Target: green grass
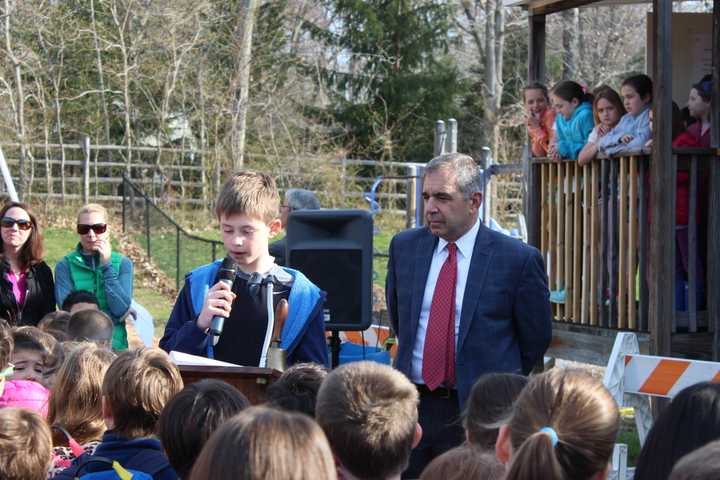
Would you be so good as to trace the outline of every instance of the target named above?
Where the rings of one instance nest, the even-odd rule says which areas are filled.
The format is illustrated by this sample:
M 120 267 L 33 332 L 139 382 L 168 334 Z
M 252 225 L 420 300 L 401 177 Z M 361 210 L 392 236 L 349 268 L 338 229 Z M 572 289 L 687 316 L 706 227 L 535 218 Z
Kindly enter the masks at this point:
M 68 253 L 75 248 L 78 242 L 78 237 L 76 233 L 68 229 L 56 228 L 47 228 L 43 230 L 44 238 L 44 244 L 46 252 L 45 257 L 46 263 L 54 270 L 55 264 Z M 163 296 L 159 295 L 150 288 L 146 288 L 135 282 L 134 287 L 134 299 L 145 307 L 152 314 L 155 319 L 157 334 L 158 328 L 162 331 L 172 308 L 172 302 L 167 299 Z M 113 239 L 112 244 L 113 248 L 117 249 L 118 245 L 117 240 Z

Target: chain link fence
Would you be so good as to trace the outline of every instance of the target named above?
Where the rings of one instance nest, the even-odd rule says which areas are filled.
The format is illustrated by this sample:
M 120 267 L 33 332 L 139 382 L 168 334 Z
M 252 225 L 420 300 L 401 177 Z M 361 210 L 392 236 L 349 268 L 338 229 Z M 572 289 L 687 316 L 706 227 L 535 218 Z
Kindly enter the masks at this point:
M 122 189 L 122 210 L 123 232 L 145 249 L 148 258 L 152 259 L 159 268 L 175 280 L 178 290 L 182 285 L 184 276 L 197 266 L 209 263 L 217 259 L 224 251 L 221 241 L 205 238 L 189 233 L 156 205 L 151 198 L 126 176 L 123 176 Z

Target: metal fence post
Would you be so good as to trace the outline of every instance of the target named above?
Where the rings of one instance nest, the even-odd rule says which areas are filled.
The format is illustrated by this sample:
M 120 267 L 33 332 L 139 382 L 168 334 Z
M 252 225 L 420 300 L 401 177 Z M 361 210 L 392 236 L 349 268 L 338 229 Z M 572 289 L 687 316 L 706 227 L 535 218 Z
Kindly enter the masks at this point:
M 447 148 L 446 151 L 448 153 L 457 153 L 457 141 L 458 127 L 457 120 L 453 118 L 448 120 Z
M 424 200 L 422 194 L 422 183 L 425 167 L 423 166 L 416 166 L 415 169 L 416 174 L 415 193 L 415 203 L 416 207 L 415 212 L 415 226 L 420 227 L 424 225 Z
M 492 173 L 491 170 L 492 160 L 491 151 L 489 147 L 486 146 L 481 148 L 480 161 L 481 167 L 483 171 L 482 188 L 482 213 L 483 223 L 488 226 L 490 222 L 489 218 L 491 210 L 490 204 L 492 200 L 491 190 L 489 184 L 491 180 Z
M 214 242 L 211 243 L 212 247 L 212 260 L 213 262 L 216 260 L 217 256 L 216 248 L 217 244 Z
M 84 153 L 83 164 L 83 185 L 82 189 L 83 201 L 84 205 L 89 203 L 89 195 L 90 187 L 89 183 L 90 175 L 90 137 L 86 135 L 83 138 L 81 144 Z
M 128 183 L 126 179 L 125 175 L 123 175 L 122 180 L 122 225 L 123 233 L 127 233 L 127 208 L 126 204 L 127 194 Z
M 180 231 L 180 227 L 176 225 L 176 289 L 180 289 L 180 278 L 181 260 L 180 253 L 181 245 L 180 236 L 181 232 Z
M 438 120 L 435 125 L 434 138 L 434 156 L 438 156 L 445 152 L 446 131 L 445 128 L 445 124 L 442 120 Z
M 148 198 L 144 196 L 145 206 L 145 231 L 147 250 L 148 259 L 151 259 L 151 251 L 150 228 L 150 204 Z

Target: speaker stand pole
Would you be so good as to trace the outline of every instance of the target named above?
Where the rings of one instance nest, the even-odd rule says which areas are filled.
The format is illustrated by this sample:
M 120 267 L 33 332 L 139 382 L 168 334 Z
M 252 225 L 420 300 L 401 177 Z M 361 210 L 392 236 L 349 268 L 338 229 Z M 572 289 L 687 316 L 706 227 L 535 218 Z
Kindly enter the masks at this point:
M 332 330 L 330 340 L 331 362 L 331 368 L 336 368 L 339 364 L 339 359 L 341 342 L 338 330 Z

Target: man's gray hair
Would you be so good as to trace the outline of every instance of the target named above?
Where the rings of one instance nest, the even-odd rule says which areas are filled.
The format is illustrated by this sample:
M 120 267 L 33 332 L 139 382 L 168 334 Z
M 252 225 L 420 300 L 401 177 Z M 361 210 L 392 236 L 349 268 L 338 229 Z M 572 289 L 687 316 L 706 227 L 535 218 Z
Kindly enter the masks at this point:
M 441 170 L 447 170 L 452 172 L 456 175 L 457 188 L 462 193 L 465 198 L 469 198 L 473 193 L 482 191 L 482 170 L 470 156 L 458 153 L 445 153 L 434 158 L 425 166 L 425 175 Z
M 311 191 L 303 189 L 297 189 L 293 188 L 286 191 L 285 196 L 286 203 L 291 211 L 302 210 L 316 210 L 321 208 L 320 203 L 315 194 Z

